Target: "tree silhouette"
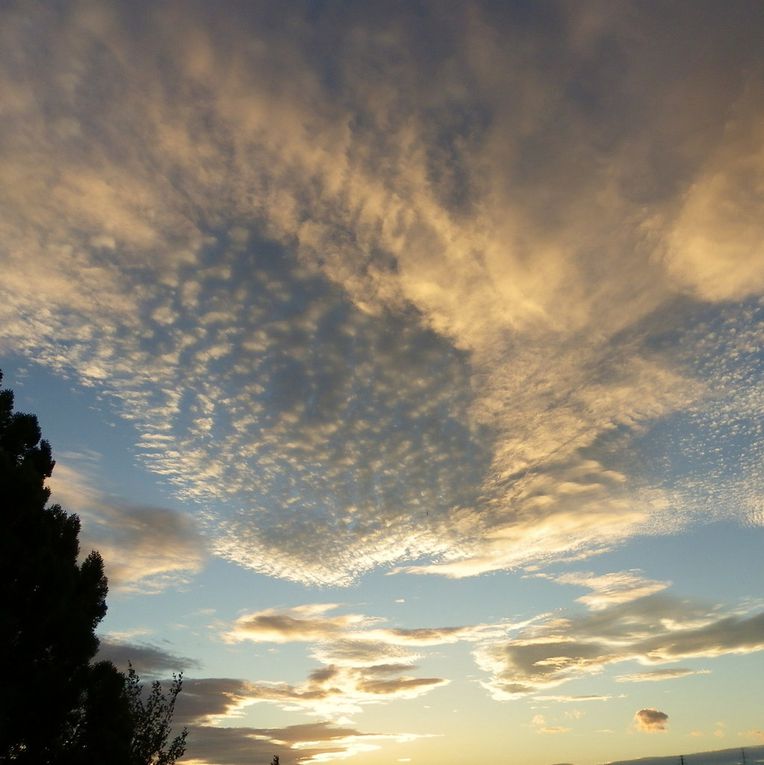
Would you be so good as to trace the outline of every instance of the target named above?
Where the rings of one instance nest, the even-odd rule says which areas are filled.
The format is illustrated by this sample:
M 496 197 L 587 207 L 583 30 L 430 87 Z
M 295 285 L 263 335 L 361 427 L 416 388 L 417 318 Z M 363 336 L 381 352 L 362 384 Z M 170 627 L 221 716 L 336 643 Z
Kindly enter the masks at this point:
M 182 688 L 182 674 L 174 676 L 168 695 L 164 696 L 160 681 L 153 681 L 149 695 L 145 697 L 140 679 L 131 665 L 126 680 L 126 695 L 133 725 L 131 745 L 132 762 L 136 765 L 171 765 L 184 754 L 186 738 L 188 733 L 186 728 L 167 745 L 172 727 L 172 719 L 177 698 Z
M 94 631 L 106 613 L 107 583 L 100 554 L 92 552 L 79 564 L 79 519 L 56 505 L 46 507 L 51 491 L 44 485 L 54 468 L 50 444 L 42 438 L 36 416 L 13 411 L 14 393 L 4 389 L 0 393 L 0 684 L 0 763 L 28 765 L 170 765 L 184 754 L 187 731 L 181 733 L 167 746 L 176 698 L 181 689 L 182 678 L 174 678 L 168 698 L 163 695 L 160 683 L 155 682 L 144 700 L 140 680 L 131 667 L 127 677 L 107 661 L 90 664 L 100 645 Z
M 65 513 L 58 504 L 45 508 L 50 494 L 44 483 L 54 468 L 49 442 L 42 440 L 36 416 L 13 412 L 13 392 L 4 390 L 0 392 L 0 675 L 3 691 L 0 695 L 0 761 L 55 763 L 60 753 L 68 748 L 79 726 L 79 703 L 87 687 L 90 674 L 89 663 L 98 649 L 98 640 L 93 631 L 106 613 L 107 584 L 100 555 L 93 551 L 79 564 L 79 517 Z

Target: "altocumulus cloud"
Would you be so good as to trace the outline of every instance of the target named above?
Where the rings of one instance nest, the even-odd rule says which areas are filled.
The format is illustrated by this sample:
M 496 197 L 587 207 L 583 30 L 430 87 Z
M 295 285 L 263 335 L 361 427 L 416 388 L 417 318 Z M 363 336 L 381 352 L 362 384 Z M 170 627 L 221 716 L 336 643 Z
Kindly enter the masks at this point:
M 761 127 L 763 56 L 751 17 L 760 7 L 710 8 L 687 25 L 686 6 L 553 6 L 554 24 L 534 25 L 507 6 L 471 3 L 444 11 L 441 6 L 383 8 L 381 4 L 272 10 L 233 4 L 229 15 L 204 6 L 75 2 L 3 8 L 0 37 L 4 137 L 0 149 L 0 228 L 4 280 L 0 286 L 0 349 L 17 352 L 114 396 L 137 429 L 145 464 L 209 509 L 206 532 L 216 553 L 261 571 L 306 582 L 345 583 L 374 566 L 418 560 L 408 571 L 458 576 L 601 551 L 637 533 L 657 533 L 714 513 L 761 524 L 762 459 L 754 418 L 760 410 L 761 295 L 764 288 Z M 716 474 L 704 470 L 703 447 L 711 439 L 724 445 Z M 679 458 L 668 481 L 647 439 Z M 125 527 L 151 526 L 156 515 L 124 507 Z M 176 561 L 154 573 L 179 571 Z

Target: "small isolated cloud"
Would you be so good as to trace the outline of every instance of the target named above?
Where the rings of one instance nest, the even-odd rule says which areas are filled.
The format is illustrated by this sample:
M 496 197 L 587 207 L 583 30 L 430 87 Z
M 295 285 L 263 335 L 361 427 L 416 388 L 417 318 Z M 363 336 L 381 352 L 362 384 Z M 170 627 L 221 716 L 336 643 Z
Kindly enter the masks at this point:
M 669 718 L 666 713 L 650 708 L 644 708 L 635 713 L 634 719 L 637 729 L 646 732 L 652 732 L 665 731 Z
M 532 718 L 531 723 L 539 734 L 554 735 L 570 732 L 571 728 L 557 725 L 549 725 L 544 715 L 537 714 Z
M 629 682 L 656 682 L 686 677 L 688 676 L 709 674 L 710 670 L 695 670 L 687 668 L 663 668 L 644 672 L 620 675 L 616 677 L 616 681 L 624 683 Z

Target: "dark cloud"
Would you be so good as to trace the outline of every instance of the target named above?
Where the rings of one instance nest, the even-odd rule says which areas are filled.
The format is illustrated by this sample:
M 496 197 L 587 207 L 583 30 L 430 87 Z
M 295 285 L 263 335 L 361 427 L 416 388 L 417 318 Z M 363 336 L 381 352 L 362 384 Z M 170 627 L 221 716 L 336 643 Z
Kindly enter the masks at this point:
M 179 673 L 198 666 L 197 662 L 189 658 L 178 656 L 158 646 L 144 643 L 130 643 L 112 640 L 108 638 L 101 638 L 97 659 L 110 661 L 122 671 L 126 671 L 130 663 L 138 674 L 153 676 L 174 672 Z
M 196 760 L 222 765 L 237 765 L 261 760 L 268 761 L 276 753 L 284 763 L 309 762 L 321 754 L 334 753 L 341 756 L 376 748 L 383 742 L 411 740 L 418 736 L 410 734 L 371 734 L 326 722 L 307 723 L 280 728 L 268 728 L 260 729 L 230 726 L 230 722 L 238 716 L 247 705 L 264 700 L 296 703 L 311 700 L 315 701 L 323 696 L 339 693 L 336 689 L 321 690 L 320 686 L 330 680 L 331 672 L 319 676 L 314 674 L 307 684 L 314 689 L 298 690 L 282 684 L 258 684 L 230 678 L 210 678 L 184 679 L 183 690 L 178 698 L 174 719 L 175 723 L 189 727 L 188 756 Z M 216 726 L 215 722 L 218 717 L 227 717 L 225 728 Z
M 634 718 L 637 725 L 638 729 L 648 732 L 665 731 L 669 717 L 666 713 L 650 708 L 645 708 L 636 712 Z
M 243 680 L 226 678 L 184 678 L 182 692 L 178 698 L 175 717 L 176 723 L 186 725 L 194 723 L 199 724 L 205 722 L 208 718 L 228 714 L 237 709 L 240 705 L 253 697 L 253 690 L 250 684 Z
M 380 742 L 411 739 L 406 736 L 384 735 L 363 733 L 351 728 L 336 727 L 328 723 L 316 723 L 268 729 L 237 727 L 217 727 L 193 725 L 189 727 L 187 756 L 204 763 L 219 765 L 250 765 L 254 762 L 269 762 L 273 755 L 277 755 L 284 765 L 315 762 L 325 758 L 319 756 L 332 754 L 338 757 L 344 757 L 357 752 L 377 748 Z

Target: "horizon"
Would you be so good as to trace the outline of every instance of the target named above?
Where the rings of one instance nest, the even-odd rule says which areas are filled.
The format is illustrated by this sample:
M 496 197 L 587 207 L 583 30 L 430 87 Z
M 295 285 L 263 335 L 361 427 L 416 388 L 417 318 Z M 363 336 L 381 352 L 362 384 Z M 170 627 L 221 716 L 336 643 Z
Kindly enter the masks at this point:
M 322 0 L 283 3 L 75 1 L 4 4 L 0 14 L 0 365 L 19 411 L 35 413 L 55 458 L 51 501 L 80 516 L 82 549 L 102 552 L 110 585 L 99 655 L 150 679 L 185 673 L 176 722 L 189 725 L 188 765 L 314 764 L 344 760 L 365 765 L 455 765 L 466 758 L 538 765 L 617 763 L 764 746 L 764 709 L 753 679 L 764 670 L 764 354 L 764 4 L 755 2 L 394 2 Z
M 682 758 L 686 765 L 692 765 L 693 759 L 698 763 L 702 762 L 708 765 L 740 765 L 744 762 L 757 763 L 764 761 L 764 746 L 751 746 L 749 747 L 736 747 L 725 749 L 691 753 L 684 755 L 669 755 L 657 757 L 648 756 L 634 760 L 612 762 L 607 765 L 627 765 L 631 763 L 639 763 L 643 765 L 669 765 L 670 761 Z M 750 759 L 752 753 L 755 759 Z

